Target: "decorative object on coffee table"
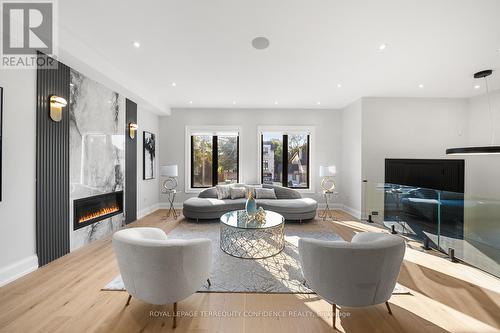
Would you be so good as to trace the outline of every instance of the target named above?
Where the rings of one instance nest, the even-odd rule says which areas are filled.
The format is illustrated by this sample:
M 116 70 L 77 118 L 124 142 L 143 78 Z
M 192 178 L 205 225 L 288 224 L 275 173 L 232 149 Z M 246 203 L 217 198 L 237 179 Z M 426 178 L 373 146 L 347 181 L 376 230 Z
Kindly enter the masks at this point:
M 174 208 L 174 204 L 176 193 L 177 181 L 175 177 L 179 176 L 178 175 L 178 165 L 167 165 L 165 166 L 161 166 L 160 171 L 160 176 L 167 177 L 163 183 L 161 193 L 167 195 L 167 199 L 169 203 L 169 209 L 165 218 L 168 219 L 172 213 L 174 219 L 177 219 L 177 214 Z
M 253 191 L 248 191 L 248 198 L 246 202 L 245 208 L 246 212 L 248 215 L 252 215 L 256 213 L 257 209 L 256 207 L 256 203 L 254 198 Z
M 264 211 L 265 217 L 263 220 L 260 212 L 250 217 L 245 210 L 239 210 L 226 213 L 220 218 L 220 248 L 226 253 L 237 258 L 250 259 L 262 259 L 277 255 L 283 250 L 285 244 L 284 237 L 284 217 L 277 213 L 270 211 Z M 258 215 L 258 220 L 254 217 Z

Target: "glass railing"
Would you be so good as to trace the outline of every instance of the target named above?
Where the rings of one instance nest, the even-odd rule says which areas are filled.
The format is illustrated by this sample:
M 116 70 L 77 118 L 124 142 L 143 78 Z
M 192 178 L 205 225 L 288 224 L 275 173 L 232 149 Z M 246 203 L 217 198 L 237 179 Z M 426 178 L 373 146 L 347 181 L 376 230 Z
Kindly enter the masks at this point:
M 500 276 L 500 198 L 481 198 L 462 193 L 450 192 L 418 187 L 384 183 L 365 182 L 363 192 L 364 199 L 363 210 L 363 218 L 380 224 L 392 231 L 414 239 L 421 242 L 423 246 L 433 248 L 447 254 L 453 253 L 456 258 L 496 276 Z

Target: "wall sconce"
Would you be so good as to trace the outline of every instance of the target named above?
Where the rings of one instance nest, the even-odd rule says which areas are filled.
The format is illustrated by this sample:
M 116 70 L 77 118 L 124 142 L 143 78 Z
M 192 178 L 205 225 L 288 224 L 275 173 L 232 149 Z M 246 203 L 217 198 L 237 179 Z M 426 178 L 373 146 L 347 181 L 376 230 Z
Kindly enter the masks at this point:
M 139 126 L 135 123 L 131 122 L 130 124 L 129 122 L 129 136 L 132 140 L 133 139 L 135 138 L 138 127 Z
M 58 96 L 54 95 L 50 96 L 50 116 L 53 121 L 58 122 L 62 120 L 62 108 L 66 107 L 67 103 L 66 99 L 63 98 Z

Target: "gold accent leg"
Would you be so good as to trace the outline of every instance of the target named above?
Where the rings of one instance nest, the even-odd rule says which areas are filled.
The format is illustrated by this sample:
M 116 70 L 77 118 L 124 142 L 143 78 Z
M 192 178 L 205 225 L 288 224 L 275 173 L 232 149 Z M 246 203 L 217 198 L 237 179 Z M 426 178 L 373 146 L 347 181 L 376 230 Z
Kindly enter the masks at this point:
M 130 303 L 132 297 L 133 296 L 129 295 L 125 306 L 127 307 Z
M 177 326 L 176 320 L 177 316 L 177 302 L 174 302 L 173 307 L 173 313 L 174 311 L 173 318 L 173 328 L 174 330 Z
M 385 304 L 390 315 L 392 315 L 392 311 L 388 302 L 386 300 Z
M 336 314 L 337 310 L 336 312 L 337 308 L 336 310 L 336 304 L 332 304 L 333 320 L 332 318 L 333 328 L 335 330 L 337 330 L 336 325 L 336 320 L 337 314 L 336 316 L 337 312 Z

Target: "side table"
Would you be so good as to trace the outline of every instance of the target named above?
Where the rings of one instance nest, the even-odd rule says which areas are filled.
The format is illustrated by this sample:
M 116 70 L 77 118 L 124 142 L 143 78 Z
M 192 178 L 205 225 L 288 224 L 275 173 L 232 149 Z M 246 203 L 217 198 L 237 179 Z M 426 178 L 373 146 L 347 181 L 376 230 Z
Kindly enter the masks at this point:
M 177 190 L 165 190 L 161 192 L 167 195 L 167 197 L 169 204 L 169 209 L 166 215 L 165 219 L 167 219 L 170 217 L 171 213 L 175 220 L 176 219 L 178 218 L 177 214 L 174 208 L 174 202 Z
M 330 207 L 330 204 L 332 204 L 333 198 L 334 195 L 338 194 L 338 192 L 328 191 L 323 191 L 323 194 L 325 202 L 325 206 L 326 206 L 323 212 L 324 213 L 318 216 L 324 220 L 322 221 L 326 221 L 327 219 L 331 219 L 335 221 L 339 221 L 334 217 L 333 212 L 333 208 Z

